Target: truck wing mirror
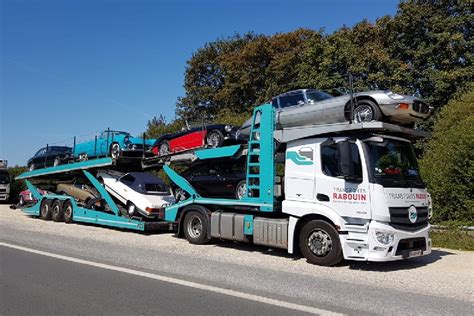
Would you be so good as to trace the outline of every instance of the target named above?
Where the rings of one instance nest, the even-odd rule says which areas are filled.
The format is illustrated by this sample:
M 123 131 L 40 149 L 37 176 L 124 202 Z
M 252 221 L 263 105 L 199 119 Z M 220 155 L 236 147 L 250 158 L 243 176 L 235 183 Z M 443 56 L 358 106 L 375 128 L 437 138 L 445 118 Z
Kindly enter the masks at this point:
M 355 180 L 357 177 L 353 160 L 351 147 L 352 143 L 348 141 L 341 141 L 337 143 L 338 163 L 338 169 L 341 176 L 348 180 Z

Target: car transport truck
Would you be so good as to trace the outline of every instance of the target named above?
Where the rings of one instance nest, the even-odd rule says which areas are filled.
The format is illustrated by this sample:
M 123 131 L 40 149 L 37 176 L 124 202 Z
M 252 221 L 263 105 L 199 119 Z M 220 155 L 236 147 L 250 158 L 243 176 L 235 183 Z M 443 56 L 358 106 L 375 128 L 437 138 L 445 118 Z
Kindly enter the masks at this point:
M 1 159 L 0 160 L 0 202 L 3 201 L 8 201 L 10 196 L 10 183 L 11 183 L 9 174 L 7 169 L 8 165 L 8 164 L 7 160 Z
M 161 161 L 154 160 L 151 165 L 145 157 L 143 161 L 143 169 L 162 168 L 174 184 L 186 192 L 187 198 L 162 208 L 152 222 L 126 217 L 93 175 L 94 170 L 113 168 L 112 158 L 106 158 L 37 170 L 20 175 L 38 200 L 36 205 L 23 209 L 27 213 L 40 216 L 45 206 L 52 207 L 67 221 L 80 221 L 110 226 L 143 230 L 149 228 L 170 229 L 194 244 L 204 244 L 213 239 L 219 239 L 285 249 L 291 254 L 301 253 L 310 263 L 327 266 L 334 265 L 342 260 L 377 261 L 389 261 L 425 255 L 431 253 L 431 241 L 429 237 L 431 205 L 425 184 L 421 180 L 411 140 L 428 136 L 425 132 L 381 122 L 323 124 L 279 129 L 275 129 L 275 112 L 270 103 L 254 109 L 248 143 L 164 156 Z M 173 169 L 173 164 L 191 165 L 198 160 L 231 162 L 244 156 L 246 161 L 246 194 L 240 199 L 211 198 L 200 195 L 186 179 Z M 112 213 L 88 209 L 78 205 L 69 197 L 48 194 L 44 196 L 37 194 L 35 186 L 29 180 L 36 177 L 58 176 L 68 172 L 83 172 L 111 207 Z

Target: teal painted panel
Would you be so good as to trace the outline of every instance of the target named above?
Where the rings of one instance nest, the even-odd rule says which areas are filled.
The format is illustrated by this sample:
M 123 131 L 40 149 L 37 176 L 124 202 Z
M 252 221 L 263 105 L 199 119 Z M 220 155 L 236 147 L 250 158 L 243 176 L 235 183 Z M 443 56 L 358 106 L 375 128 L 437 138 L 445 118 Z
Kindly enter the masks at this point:
M 163 169 L 168 176 L 177 186 L 181 188 L 185 191 L 192 197 L 200 197 L 200 196 L 197 192 L 186 179 L 182 177 L 172 169 L 168 166 L 164 165 L 166 166 L 163 166 Z
M 113 227 L 144 231 L 145 227 L 143 222 L 116 215 L 75 206 L 73 209 L 74 210 L 73 217 L 73 221 L 78 222 L 83 222 Z
M 254 229 L 253 220 L 254 216 L 252 215 L 244 215 L 244 234 L 247 235 L 253 235 L 253 227 Z
M 83 172 L 87 178 L 88 178 L 91 183 L 99 193 L 101 196 L 107 203 L 116 216 L 117 215 L 121 214 L 120 213 L 119 209 L 109 194 L 96 178 L 86 170 L 83 170 Z
M 56 166 L 57 167 L 50 167 L 42 169 L 39 169 L 23 173 L 16 177 L 17 180 L 30 178 L 48 175 L 52 174 L 65 172 L 86 169 L 101 167 L 108 166 L 113 164 L 113 160 L 110 158 L 102 158 L 98 159 L 90 160 L 82 162 L 78 162 Z
M 308 158 L 304 156 L 302 156 L 298 153 L 294 151 L 288 151 L 286 155 L 286 159 L 289 160 L 298 165 L 313 165 L 313 161 Z
M 241 146 L 242 145 L 231 145 L 233 146 L 228 146 L 209 149 L 205 149 L 196 151 L 195 153 L 198 158 L 202 160 L 209 159 L 221 158 L 226 157 L 232 157 L 240 150 Z

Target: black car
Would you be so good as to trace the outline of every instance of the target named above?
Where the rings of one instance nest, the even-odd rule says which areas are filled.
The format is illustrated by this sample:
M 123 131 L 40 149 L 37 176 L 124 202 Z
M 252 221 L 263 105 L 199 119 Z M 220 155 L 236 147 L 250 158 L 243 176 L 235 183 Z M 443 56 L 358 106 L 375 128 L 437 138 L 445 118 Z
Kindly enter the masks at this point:
M 166 134 L 159 137 L 154 144 L 152 150 L 155 155 L 160 156 L 202 147 L 210 147 L 215 148 L 224 145 L 237 143 L 236 136 L 237 127 L 231 125 L 217 124 L 207 125 L 191 128 L 187 128 L 181 132 Z
M 37 169 L 53 166 L 57 166 L 66 162 L 72 158 L 72 148 L 65 146 L 50 146 L 39 149 L 33 157 L 28 160 L 27 165 L 30 171 Z
M 202 162 L 193 166 L 180 174 L 185 178 L 196 190 L 201 196 L 208 197 L 233 198 L 240 199 L 244 197 L 246 192 L 246 181 L 245 158 L 232 161 L 210 162 Z M 186 194 L 183 190 L 172 185 L 174 195 L 177 200 L 182 200 L 186 198 Z

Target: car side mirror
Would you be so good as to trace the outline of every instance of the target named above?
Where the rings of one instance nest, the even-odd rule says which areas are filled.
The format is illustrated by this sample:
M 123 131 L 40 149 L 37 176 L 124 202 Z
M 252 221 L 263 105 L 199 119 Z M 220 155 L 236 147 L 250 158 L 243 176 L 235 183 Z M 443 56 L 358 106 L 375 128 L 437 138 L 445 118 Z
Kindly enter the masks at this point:
M 357 177 L 353 161 L 351 146 L 352 144 L 348 141 L 341 141 L 337 143 L 338 163 L 338 168 L 339 174 L 343 177 L 348 180 L 355 180 Z

